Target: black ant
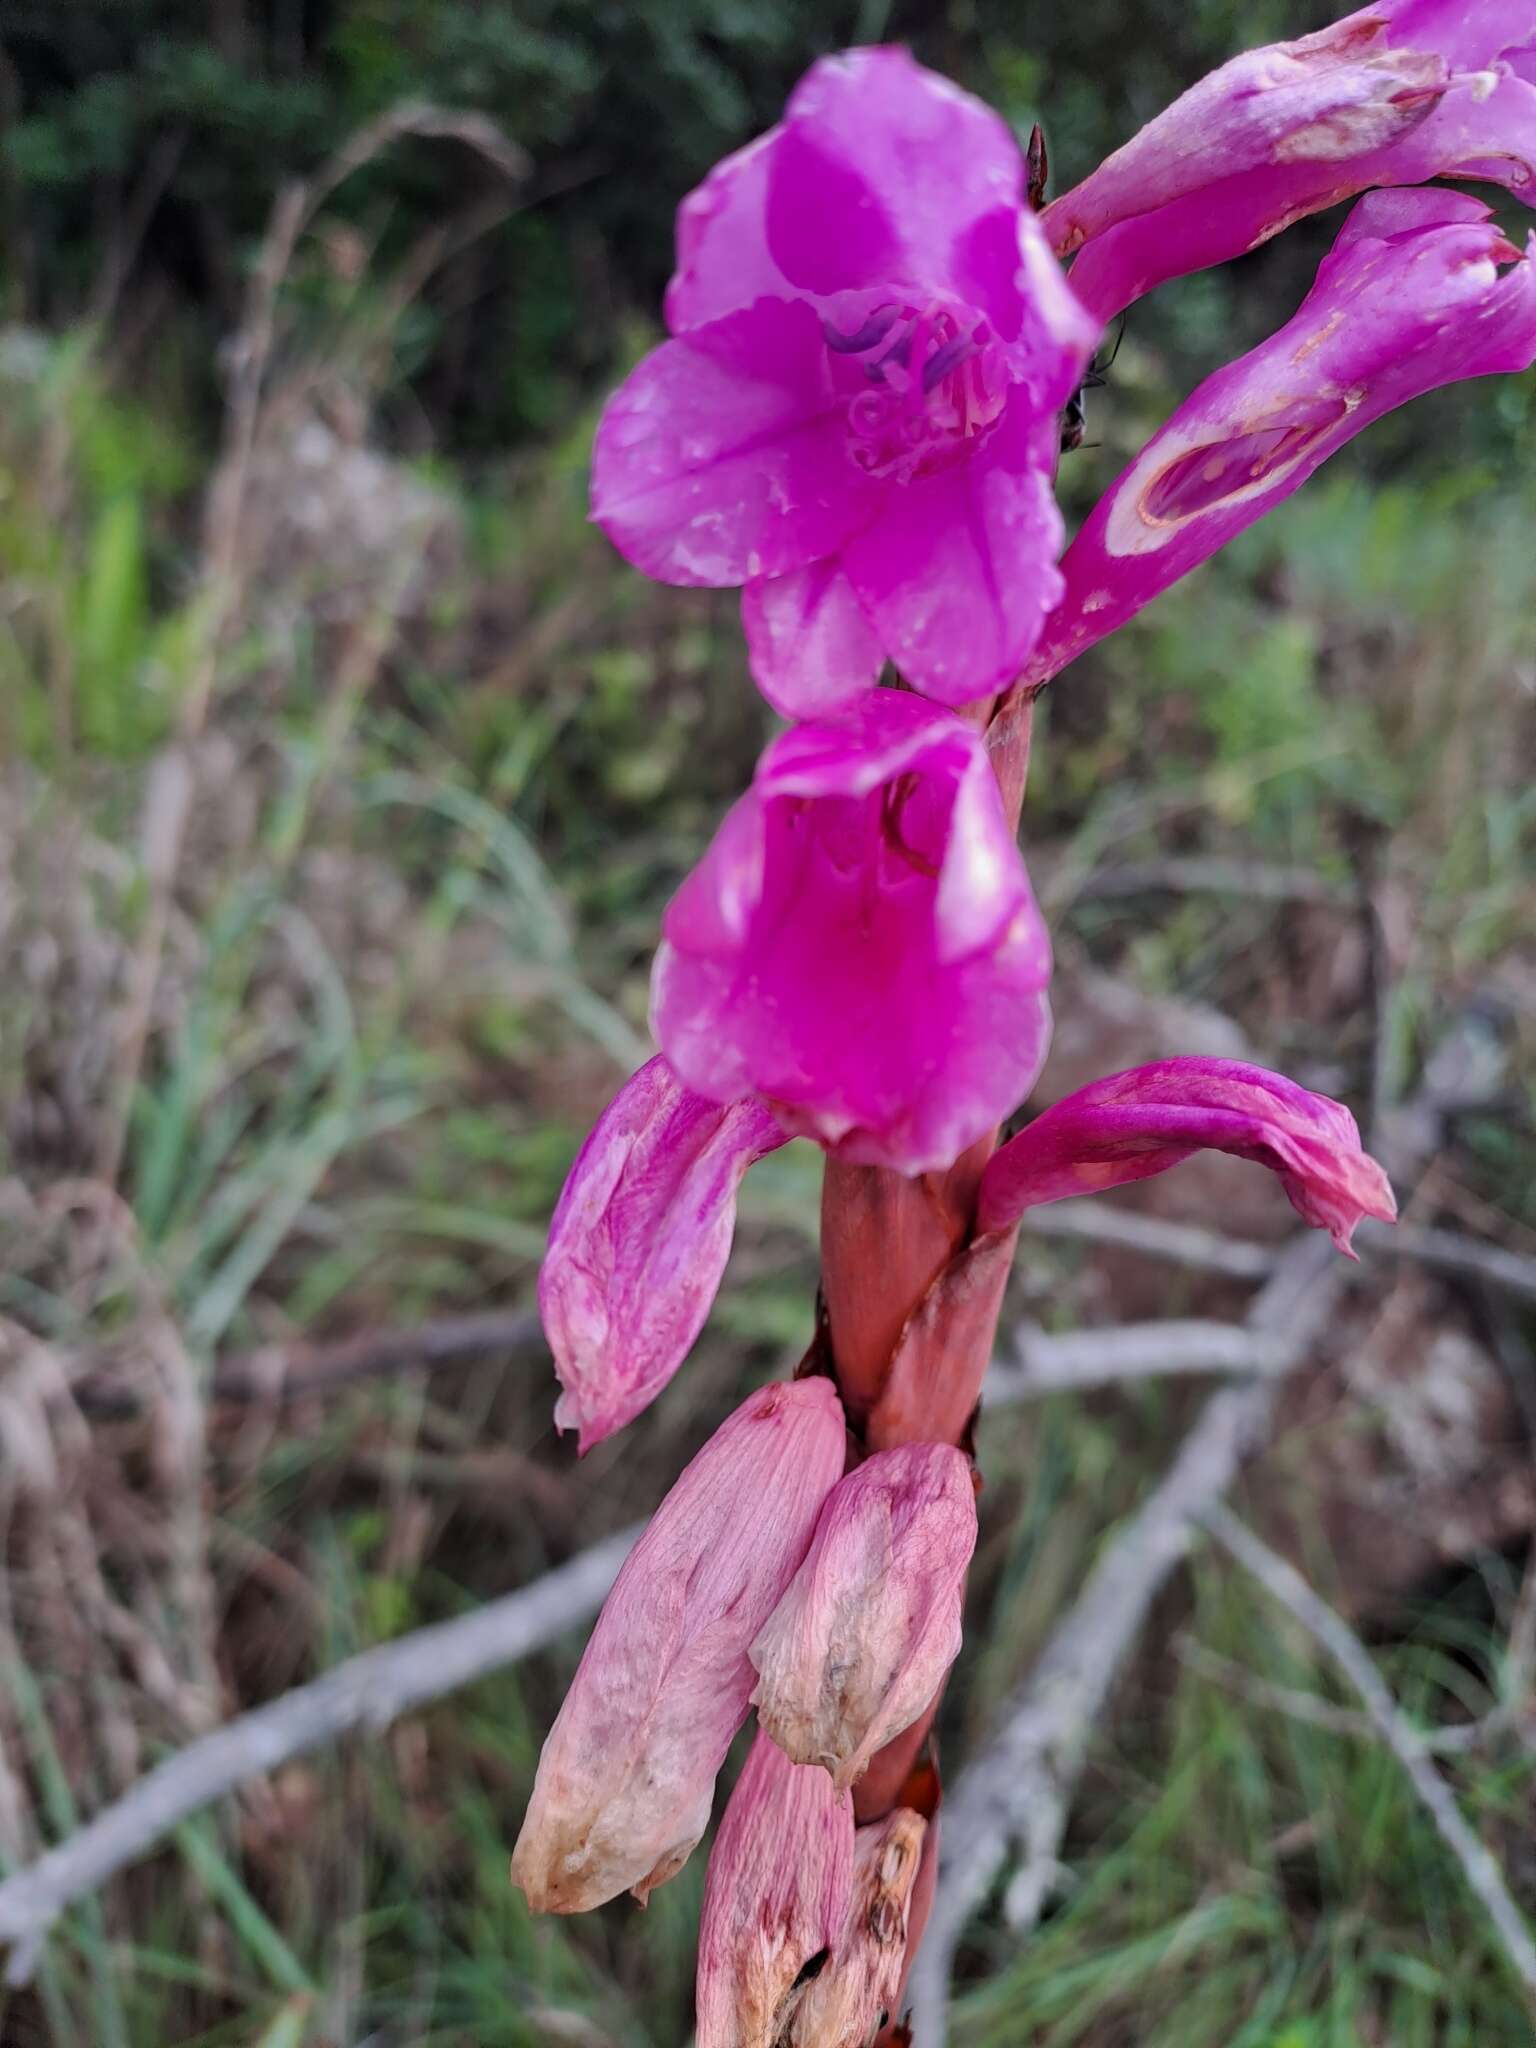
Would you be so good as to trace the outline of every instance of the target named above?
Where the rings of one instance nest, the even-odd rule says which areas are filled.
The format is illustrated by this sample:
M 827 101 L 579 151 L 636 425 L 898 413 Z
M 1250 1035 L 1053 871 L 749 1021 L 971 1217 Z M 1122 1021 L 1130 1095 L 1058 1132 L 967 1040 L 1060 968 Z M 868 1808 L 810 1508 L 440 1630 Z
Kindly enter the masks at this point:
M 1086 417 L 1085 393 L 1102 388 L 1107 384 L 1107 374 L 1117 358 L 1124 336 L 1126 321 L 1122 314 L 1118 332 L 1108 355 L 1102 358 L 1096 354 L 1090 363 L 1082 381 L 1065 405 L 1061 418 L 1060 450 L 1063 454 L 1079 450 L 1085 445 Z

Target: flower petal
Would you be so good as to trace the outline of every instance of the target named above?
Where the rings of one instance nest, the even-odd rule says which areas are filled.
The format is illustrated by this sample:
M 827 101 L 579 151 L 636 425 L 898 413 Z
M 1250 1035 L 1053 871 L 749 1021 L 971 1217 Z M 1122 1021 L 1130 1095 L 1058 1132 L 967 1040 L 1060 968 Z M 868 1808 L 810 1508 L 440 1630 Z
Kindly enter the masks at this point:
M 676 267 L 665 296 L 665 318 L 674 336 L 744 308 L 760 298 L 790 299 L 797 295 L 768 250 L 766 235 L 766 198 L 772 155 L 783 130 L 777 126 L 718 163 L 679 206 L 676 222 Z
M 573 1165 L 551 1222 L 549 1245 L 539 1276 L 539 1307 L 563 1391 L 554 1413 L 557 1428 L 577 1427 L 583 1453 L 632 1419 L 660 1392 L 690 1350 L 713 1301 L 730 1250 L 740 1180 L 752 1163 L 788 1140 L 766 1107 L 750 1099 L 723 1106 L 685 1089 L 660 1055 L 637 1071 L 598 1120 Z
M 905 1972 L 915 1888 L 923 1867 L 929 1823 L 911 1808 L 898 1807 L 881 1821 L 856 1830 L 854 1868 L 844 1920 L 827 1963 L 804 1990 L 787 2035 L 787 2048 L 866 2048 L 885 2013 L 895 2014 Z
M 755 1676 L 746 1652 L 805 1555 L 823 1501 L 843 1469 L 846 1439 L 843 1412 L 830 1380 L 808 1379 L 761 1389 L 727 1419 L 679 1477 L 624 1565 L 599 1618 L 543 1752 L 513 1860 L 513 1875 L 535 1911 L 574 1912 L 592 1909 L 629 1887 L 640 1899 L 679 1870 L 708 1824 L 714 1780 L 745 1717 Z
M 1364 1215 L 1393 1221 L 1397 1209 L 1384 1171 L 1362 1148 L 1355 1120 L 1344 1106 L 1264 1069 L 1229 1059 L 1183 1058 L 1154 1063 L 1096 1081 L 1053 1105 L 995 1153 L 982 1178 L 978 1227 L 983 1234 L 1009 1230 L 1030 1207 L 1160 1174 L 1201 1149 L 1218 1149 L 1266 1166 L 1277 1174 L 1293 1206 L 1308 1224 L 1327 1229 L 1338 1249 L 1350 1255 L 1350 1234 Z
M 833 392 L 824 339 L 817 317 L 806 304 L 765 299 L 663 344 L 643 360 L 608 403 L 593 448 L 591 515 L 628 559 L 661 582 L 722 587 L 789 572 L 829 554 L 870 515 L 876 498 L 872 484 L 848 458 L 841 404 Z
M 876 684 L 885 658 L 880 642 L 837 560 L 826 560 L 781 577 L 757 579 L 743 591 L 743 619 L 752 676 L 773 709 L 788 718 L 816 718 L 845 709 Z
M 1504 238 L 1483 204 L 1467 195 L 1428 189 L 1368 194 L 1353 210 L 1297 316 L 1259 348 L 1205 380 L 1096 505 L 1062 561 L 1066 589 L 1028 668 L 1031 680 L 1052 676 L 1297 488 L 1327 457 L 1374 419 L 1428 390 L 1465 378 L 1526 368 L 1536 359 L 1536 235 L 1524 257 Z
M 850 581 L 887 652 L 909 683 L 940 703 L 957 706 L 1006 690 L 1024 667 L 1063 588 L 1056 562 L 1064 532 L 1052 485 L 1059 428 L 1054 414 L 1038 416 L 1020 399 L 1014 399 L 991 441 L 970 460 L 888 494 L 874 520 L 844 547 L 842 560 Z

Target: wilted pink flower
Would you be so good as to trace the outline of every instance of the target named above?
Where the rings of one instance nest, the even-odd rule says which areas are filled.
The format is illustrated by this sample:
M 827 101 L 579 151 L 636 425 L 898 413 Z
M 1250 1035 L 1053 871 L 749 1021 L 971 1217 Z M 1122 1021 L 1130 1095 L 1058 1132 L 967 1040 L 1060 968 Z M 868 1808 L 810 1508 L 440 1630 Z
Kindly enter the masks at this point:
M 876 2029 L 895 2013 L 905 1970 L 913 1893 L 922 1865 L 928 1823 L 911 1808 L 899 1807 L 881 1821 L 858 1829 L 855 1839 L 855 1864 L 844 1920 L 827 1963 L 803 1992 L 787 2037 L 786 2048 L 867 2048 Z
M 656 1057 L 633 1075 L 597 1122 L 574 1162 L 551 1223 L 549 1245 L 539 1278 L 539 1306 L 563 1391 L 554 1412 L 557 1428 L 577 1427 L 583 1453 L 638 1414 L 661 1390 L 688 1353 L 709 1311 L 730 1251 L 739 1183 L 749 1165 L 788 1140 L 769 1110 L 751 1098 L 722 1106 L 683 1087 L 663 1057 Z
M 931 1701 L 960 1648 L 965 1576 L 978 1535 L 975 1496 L 969 1461 L 959 1450 L 942 1443 L 914 1443 L 875 1454 L 845 1477 L 826 1499 L 809 1553 L 749 1652 L 760 1678 L 752 1697 L 762 1726 L 795 1762 L 825 1766 L 840 1790 L 853 1786 L 876 1751 L 916 1720 Z
M 1277 1174 L 1293 1206 L 1307 1223 L 1327 1230 L 1338 1248 L 1351 1256 L 1350 1235 L 1363 1216 L 1393 1221 L 1397 1209 L 1386 1174 L 1362 1148 L 1355 1120 L 1343 1105 L 1248 1063 L 1214 1058 L 1181 1058 L 1154 1063 L 1096 1081 L 1050 1107 L 992 1156 L 983 1178 L 978 1212 L 981 1232 L 1009 1229 L 1029 1207 L 1163 1173 L 1200 1149 L 1215 1149 L 1265 1165 Z
M 1023 194 L 1023 160 L 1001 118 L 895 48 L 854 50 L 816 63 L 791 96 L 782 125 L 719 165 L 679 210 L 677 271 L 666 299 L 671 339 L 644 360 L 607 407 L 593 452 L 592 515 L 626 556 L 663 582 L 746 587 L 744 614 L 754 675 L 775 707 L 794 717 L 833 710 L 873 684 L 886 654 L 918 690 L 955 705 L 1002 690 L 1019 671 L 1056 596 L 1061 526 L 1052 491 L 1059 409 L 1076 386 L 1097 331 L 1073 298 Z
M 641 1899 L 679 1870 L 707 1826 L 715 1777 L 746 1714 L 755 1676 L 746 1652 L 805 1555 L 822 1502 L 842 1471 L 846 1437 L 842 1409 L 830 1381 L 815 1378 L 763 1388 L 738 1408 L 683 1471 L 623 1567 L 601 1613 L 544 1750 L 513 1860 L 513 1876 L 536 1911 L 587 1911 L 629 1888 Z
M 1456 380 L 1528 367 L 1536 357 L 1536 260 L 1507 241 L 1483 204 L 1468 195 L 1428 189 L 1371 193 L 1354 208 L 1297 315 L 1260 347 L 1206 379 L 1101 498 L 1063 560 L 1067 589 L 1030 666 L 1036 679 L 1053 674 L 1294 491 L 1326 458 L 1371 421 L 1424 392 Z
M 845 1929 L 854 1863 L 855 1830 L 850 1799 L 836 1792 L 824 1771 L 793 1765 L 767 1736 L 759 1733 L 725 1811 L 710 1857 L 701 1918 L 696 1989 L 697 2048 L 781 2048 L 789 2022 L 810 1980 L 806 1967 L 825 1957 Z
M 760 761 L 752 789 L 731 809 L 704 858 L 667 908 L 653 986 L 653 1027 L 674 1069 L 688 1087 L 721 1102 L 754 1093 L 770 1101 L 785 1128 L 815 1136 L 842 1158 L 916 1172 L 947 1165 L 1028 1093 L 1047 1049 L 1050 949 L 981 739 L 968 727 L 907 693 L 875 691 L 839 721 L 801 725 L 772 742 Z
M 1044 225 L 1059 253 L 1081 250 L 1070 275 L 1075 293 L 1103 321 L 1158 283 L 1239 256 L 1302 217 L 1374 186 L 1407 186 L 1445 175 L 1499 182 L 1536 204 L 1536 33 L 1529 0 L 1379 0 L 1316 35 L 1247 52 L 1201 81 L 1045 213 Z

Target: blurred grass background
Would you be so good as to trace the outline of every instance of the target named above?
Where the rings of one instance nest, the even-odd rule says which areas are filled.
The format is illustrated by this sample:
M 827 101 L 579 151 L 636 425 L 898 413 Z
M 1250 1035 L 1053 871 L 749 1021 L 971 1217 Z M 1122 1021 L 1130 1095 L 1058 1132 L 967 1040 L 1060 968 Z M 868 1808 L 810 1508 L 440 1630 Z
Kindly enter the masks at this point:
M 675 202 L 717 156 L 768 123 L 809 58 L 848 40 L 897 35 L 1050 139 L 1058 191 L 1216 60 L 1327 18 L 1310 4 L 843 6 L 476 0 L 7 0 L 0 46 L 0 1545 L 0 1869 L 25 1861 L 187 1737 L 363 1648 L 504 1590 L 649 1507 L 724 1411 L 804 1347 L 814 1302 L 818 1156 L 797 1145 L 753 1172 L 727 1288 L 697 1353 L 653 1412 L 579 1466 L 551 1434 L 548 1361 L 526 1349 L 291 1402 L 209 1403 L 217 1359 L 529 1299 L 549 1209 L 588 1122 L 645 1047 L 645 981 L 660 908 L 746 776 L 770 724 L 744 673 L 734 596 L 649 587 L 584 524 L 585 456 L 602 392 L 654 335 Z M 1285 508 L 1052 688 L 1024 828 L 1063 962 L 1052 1091 L 1159 1053 L 1244 1046 L 1361 1111 L 1410 1096 L 1438 1046 L 1471 1028 L 1496 1048 L 1502 1081 L 1458 1116 L 1415 1193 L 1414 1215 L 1536 1250 L 1531 700 L 1536 683 L 1532 379 L 1453 390 L 1381 424 Z M 1514 2048 L 1533 2029 L 1472 1902 L 1389 1757 L 1250 1698 L 1228 1670 L 1328 1694 L 1333 1680 L 1216 1557 L 1199 1557 L 1169 1599 L 1096 1744 L 1059 1905 L 1027 1945 L 980 1927 L 955 2011 L 962 2048 Z M 23 2043 L 658 2047 L 687 2040 L 702 1855 L 648 1909 L 534 1924 L 505 1872 L 537 1750 L 581 1644 L 368 1740 L 284 1770 L 66 1919 L 32 1988 L 0 1995 L 0 2042 Z M 1367 1274 L 1326 1358 L 1303 1378 L 1251 1500 L 1369 1637 L 1405 1704 L 1428 1724 L 1474 1718 L 1503 1695 L 1507 1637 L 1535 1517 L 1533 1327 L 1503 1300 L 1405 1269 Z M 943 1739 L 961 1759 L 1185 1424 L 1189 1389 L 1141 1388 L 1003 1412 L 983 1424 L 984 1538 Z M 1334 222 L 1138 307 L 1062 490 L 1077 515 L 1198 376 L 1287 317 Z M 1240 1289 L 1051 1239 L 1024 1260 L 1016 1311 L 1054 1326 L 1242 1309 Z M 1470 1815 L 1536 1913 L 1532 1763 L 1519 1742 L 1471 1750 L 1451 1767 Z M 1251 1237 L 1285 1234 L 1277 1192 L 1194 1165 L 1144 1199 Z M 318 200 L 262 298 L 275 209 L 294 178 Z M 138 1414 L 82 1415 L 69 1389 L 103 1370 L 133 1391 Z M 325 165 L 361 133 L 373 152 L 321 196 Z

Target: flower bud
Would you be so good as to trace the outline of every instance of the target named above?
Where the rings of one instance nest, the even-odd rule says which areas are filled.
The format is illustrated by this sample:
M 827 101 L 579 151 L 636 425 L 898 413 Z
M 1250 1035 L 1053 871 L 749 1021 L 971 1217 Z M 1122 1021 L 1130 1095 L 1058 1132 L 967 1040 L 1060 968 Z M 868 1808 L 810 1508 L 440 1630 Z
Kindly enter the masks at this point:
M 836 1792 L 825 1772 L 792 1764 L 766 1734 L 759 1733 L 724 1814 L 709 1863 L 700 1927 L 697 1981 L 697 2048 L 780 2048 L 787 2024 L 845 1930 L 854 1861 L 854 1824 L 848 1796 Z
M 822 1502 L 838 1477 L 845 1456 L 845 1424 L 834 1388 L 823 1378 L 760 1389 L 725 1422 L 679 1477 L 627 1561 L 609 1595 L 540 1759 L 534 1789 L 513 1858 L 513 1875 L 535 1911 L 587 1911 L 630 1887 L 639 1899 L 679 1870 L 707 1826 L 715 1777 L 746 1714 L 754 1676 L 747 1650 L 805 1555 Z
M 554 1215 L 538 1288 L 541 1315 L 563 1390 L 554 1415 L 557 1428 L 578 1427 L 583 1454 L 634 1417 L 660 1392 L 689 1351 L 709 1311 L 730 1251 L 740 1182 L 749 1165 L 788 1140 L 769 1110 L 753 1098 L 723 1105 L 687 1090 L 660 1055 L 634 1074 L 598 1121 L 574 1162 Z
M 879 1452 L 844 1478 L 827 1498 L 806 1559 L 749 1652 L 759 1675 L 752 1698 L 764 1728 L 795 1762 L 825 1766 L 840 1791 L 852 1786 L 876 1751 L 916 1720 L 931 1700 L 960 1646 L 964 1580 L 978 1531 L 970 1463 L 958 1449 L 937 1443 L 915 1443 Z
M 910 1910 L 929 1825 L 916 1811 L 900 1806 L 881 1822 L 858 1829 L 855 1839 L 855 1865 L 845 1920 L 829 1961 L 803 1993 L 787 2036 L 787 2048 L 865 2048 L 877 2028 L 894 2018 L 907 1961 Z
M 1344 1106 L 1264 1069 L 1234 1060 L 1190 1057 L 1152 1063 L 1095 1082 L 1051 1106 L 993 1156 L 982 1179 L 978 1224 L 983 1233 L 1006 1230 L 1030 1207 L 1160 1174 L 1202 1148 L 1216 1149 L 1265 1165 L 1277 1174 L 1293 1206 L 1307 1223 L 1327 1229 L 1338 1249 L 1351 1256 L 1350 1235 L 1363 1216 L 1395 1220 L 1395 1201 L 1383 1169 L 1362 1149 L 1356 1121 Z

